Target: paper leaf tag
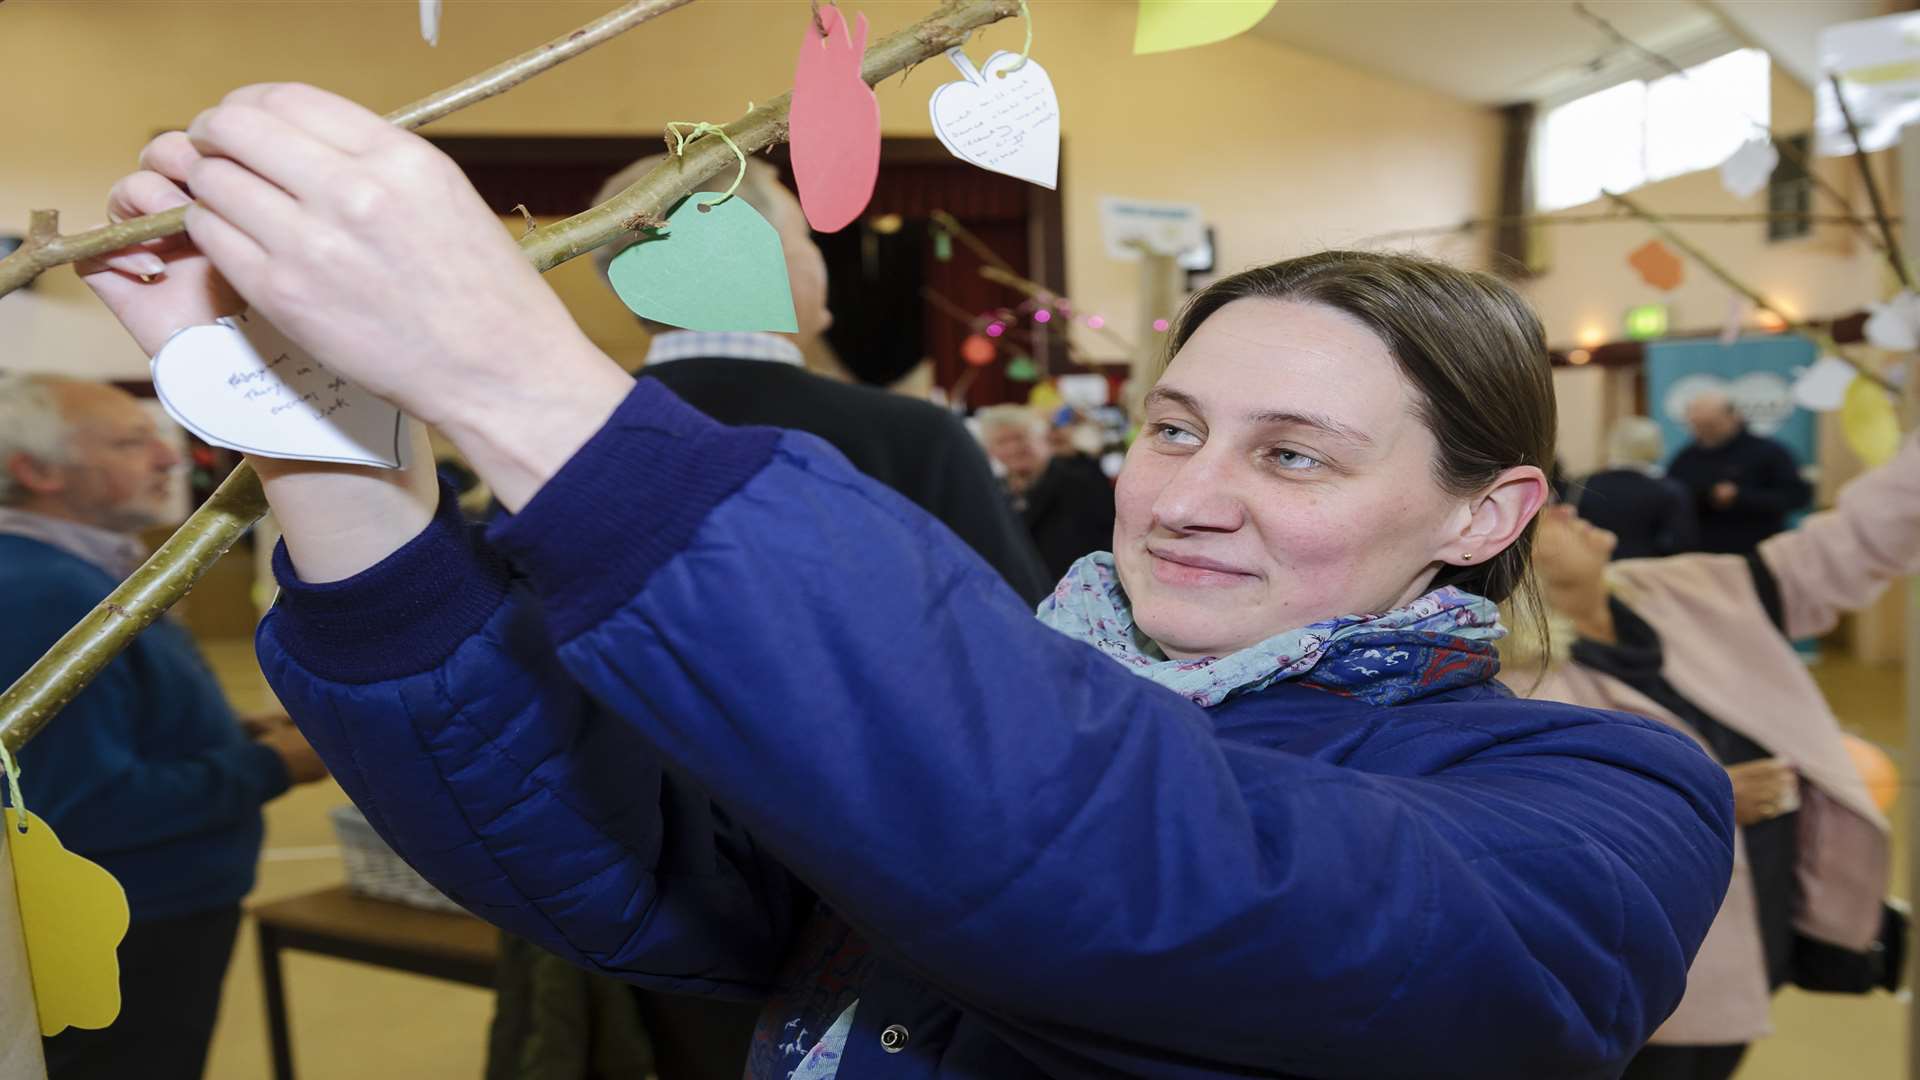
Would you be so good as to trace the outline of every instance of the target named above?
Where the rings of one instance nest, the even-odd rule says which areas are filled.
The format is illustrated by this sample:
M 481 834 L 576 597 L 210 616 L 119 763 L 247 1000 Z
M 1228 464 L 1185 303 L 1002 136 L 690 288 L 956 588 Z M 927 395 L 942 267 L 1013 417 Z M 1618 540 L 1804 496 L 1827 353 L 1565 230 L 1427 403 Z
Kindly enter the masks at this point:
M 1898 420 L 1891 397 L 1884 389 L 1865 377 L 1856 377 L 1846 391 L 1840 414 L 1843 433 L 1849 445 L 1868 467 L 1877 467 L 1890 461 L 1898 451 L 1901 438 Z
M 421 36 L 431 46 L 437 46 L 441 10 L 442 4 L 441 0 L 420 0 L 419 9 Z
M 1630 253 L 1628 261 L 1646 283 L 1663 291 L 1671 291 L 1682 282 L 1684 274 L 1684 264 L 1658 239 L 1648 242 Z
M 975 69 L 962 48 L 956 46 L 945 53 L 965 80 L 943 84 L 934 91 L 929 104 L 932 125 L 938 138 L 956 157 L 980 167 L 1054 189 L 1057 183 L 1061 121 L 1058 101 L 1048 73 L 1030 58 L 1023 67 L 1017 54 L 997 50 L 980 69 Z
M 1910 291 L 1902 291 L 1890 300 L 1870 305 L 1871 314 L 1864 327 L 1864 333 L 1870 344 L 1878 348 L 1898 352 L 1920 351 L 1920 296 Z
M 850 33 L 837 6 L 820 7 L 817 18 L 829 36 L 823 40 L 810 17 L 796 67 L 789 117 L 789 141 L 801 205 L 811 226 L 820 232 L 835 233 L 857 219 L 869 205 L 877 179 L 881 146 L 880 111 L 876 96 L 860 75 L 869 28 L 866 16 L 860 13 Z
M 1831 412 L 1841 408 L 1852 385 L 1858 377 L 1858 370 L 1850 363 L 1832 356 L 1823 356 L 1802 373 L 1792 386 L 1792 397 L 1796 404 L 1813 412 Z
M 1779 161 L 1779 155 L 1770 138 L 1761 135 L 1744 143 L 1721 164 L 1720 173 L 1724 189 L 1739 198 L 1751 197 L 1764 189 Z
M 1236 36 L 1256 26 L 1273 8 L 1278 0 L 1140 0 L 1133 51 L 1137 54 L 1157 53 L 1210 44 Z
M 243 313 L 181 331 L 170 338 L 151 362 L 152 379 L 161 404 L 172 418 L 208 443 L 266 457 L 404 468 L 408 463 L 409 447 L 404 414 L 396 407 L 321 365 L 258 314 Z
M 665 230 L 625 249 L 610 262 L 609 277 L 617 294 L 633 313 L 649 320 L 692 330 L 796 332 L 797 320 L 778 231 L 741 198 L 720 199 L 718 193 L 702 192 L 682 201 L 669 213 Z
M 1005 373 L 1007 379 L 1017 382 L 1034 382 L 1039 378 L 1040 373 L 1036 364 L 1029 356 L 1015 356 L 1007 365 Z
M 16 809 L 8 806 L 4 813 L 6 837 L 23 930 L 34 996 L 42 1033 L 50 1037 L 70 1027 L 100 1030 L 113 1022 L 121 1008 L 117 949 L 129 927 L 129 910 L 124 890 L 107 870 L 67 850 L 44 820 L 29 815 L 29 828 L 22 834 Z

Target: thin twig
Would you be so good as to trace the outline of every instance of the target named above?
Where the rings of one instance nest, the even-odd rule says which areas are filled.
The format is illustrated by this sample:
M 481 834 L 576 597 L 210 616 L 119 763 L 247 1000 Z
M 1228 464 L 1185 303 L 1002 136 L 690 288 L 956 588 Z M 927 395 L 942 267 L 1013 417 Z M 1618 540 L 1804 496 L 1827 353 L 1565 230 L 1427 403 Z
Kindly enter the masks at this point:
M 1079 311 L 1079 306 L 1043 285 L 1010 271 L 991 266 L 982 266 L 978 272 L 984 278 L 1017 290 L 1033 299 L 1049 305 L 1064 301 Z M 1104 336 L 1123 350 L 1124 355 L 1133 356 L 1137 347 L 1120 334 L 1103 323 L 1099 328 L 1087 327 L 1091 331 Z
M 1900 249 L 1896 235 L 1889 218 L 1857 125 L 1848 106 L 1839 75 L 1830 75 L 1831 86 L 1848 132 L 1854 144 L 1854 157 L 1869 199 L 1869 203 L 1885 243 L 1885 252 L 1897 278 L 1906 289 L 1913 289 L 1913 278 Z
M 1797 331 L 1814 338 L 1823 348 L 1836 353 L 1840 351 L 1830 334 L 1790 315 L 1764 295 L 1742 281 L 1717 261 L 1669 227 L 1664 219 L 1622 195 L 1605 191 L 1606 197 L 1644 222 L 1669 243 L 1691 258 L 1729 288 L 1743 295 L 1758 308 L 1772 313 L 1782 321 L 1784 329 Z M 1899 397 L 1899 391 L 1888 380 L 1858 364 L 1853 364 L 1859 374 Z
M 1764 133 L 1781 156 L 1800 169 L 1815 187 L 1834 201 L 1850 216 L 1856 215 L 1847 196 L 1818 174 L 1810 159 L 1772 131 L 1771 127 L 1742 112 L 1741 116 L 1754 128 Z M 1686 71 L 1669 58 L 1628 37 L 1604 17 L 1598 15 L 1576 0 L 1574 7 L 1576 14 L 1594 24 L 1618 43 L 1631 49 L 1684 80 L 1692 82 Z M 1879 239 L 1862 224 L 1861 233 L 1870 245 L 1882 251 Z
M 1014 273 L 1014 268 L 987 244 L 944 209 L 934 209 L 928 216 L 939 227 L 959 240 L 985 262 L 1010 273 Z
M 1468 234 L 1477 230 L 1507 224 L 1546 226 L 1610 224 L 1632 224 L 1641 220 L 1630 214 L 1609 212 L 1589 214 L 1556 214 L 1552 213 L 1501 215 L 1466 219 L 1455 224 L 1394 231 L 1370 235 L 1353 241 L 1354 246 L 1363 247 L 1400 240 Z M 1839 214 L 1786 212 L 1772 213 L 1681 213 L 1665 214 L 1662 219 L 1672 223 L 1701 224 L 1738 224 L 1787 221 L 1827 224 L 1865 225 L 1873 223 L 1872 219 Z M 1894 217 L 1891 221 L 1898 223 L 1902 218 Z
M 409 131 L 510 89 L 633 28 L 693 0 L 635 0 L 579 28 L 464 81 L 387 114 L 387 120 Z M 27 284 L 48 269 L 117 251 L 126 247 L 184 231 L 186 207 L 157 213 L 63 237 L 56 235 L 30 240 L 0 262 L 0 297 Z
M 243 462 L 163 546 L 0 696 L 0 744 L 17 752 L 144 628 L 185 595 L 218 557 L 230 548 L 267 508 L 254 470 Z M 530 259 L 543 270 L 622 235 L 629 221 L 659 220 L 659 213 L 736 159 L 718 139 L 690 140 L 685 157 L 670 160 L 600 207 L 523 237 L 519 243 Z M 966 40 L 973 30 L 1019 13 L 1018 0 L 950 0 L 933 15 L 867 50 L 863 74 L 870 84 Z M 785 137 L 787 100 L 784 96 L 726 128 L 733 139 L 749 152 Z

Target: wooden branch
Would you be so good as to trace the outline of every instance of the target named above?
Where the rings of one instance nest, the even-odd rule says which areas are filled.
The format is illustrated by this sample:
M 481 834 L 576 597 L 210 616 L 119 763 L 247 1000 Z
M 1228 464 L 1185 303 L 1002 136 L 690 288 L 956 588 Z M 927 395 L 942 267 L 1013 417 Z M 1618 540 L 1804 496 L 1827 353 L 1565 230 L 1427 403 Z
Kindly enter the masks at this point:
M 1469 218 L 1455 224 L 1393 231 L 1369 235 L 1352 242 L 1356 246 L 1363 247 L 1400 240 L 1468 234 L 1480 229 L 1507 224 L 1547 226 L 1636 223 L 1642 220 L 1631 214 L 1617 213 L 1564 214 L 1550 212 Z M 1873 224 L 1875 219 L 1840 214 L 1784 212 L 1714 213 L 1680 212 L 1663 215 L 1663 220 L 1672 223 L 1705 224 L 1740 224 L 1784 221 L 1861 226 Z M 1902 219 L 1895 217 L 1890 220 L 1898 224 Z
M 724 140 L 705 135 L 688 141 L 683 155 L 668 160 L 604 203 L 572 217 L 542 227 L 521 241 L 535 267 L 544 271 L 587 252 L 643 224 L 653 222 L 712 175 L 737 161 Z M 936 13 L 868 48 L 863 63 L 863 79 L 872 85 L 966 41 L 973 30 L 1020 13 L 1019 0 L 948 0 Z M 749 154 L 786 140 L 790 92 L 758 106 L 723 129 L 740 151 Z
M 147 626 L 178 601 L 267 508 L 257 477 L 244 462 L 162 547 L 0 696 L 0 744 L 16 752 Z M 689 143 L 685 156 L 656 169 L 600 207 L 522 237 L 520 246 L 541 270 L 610 241 L 628 229 L 627 221 L 654 220 L 708 177 L 736 162 L 720 139 L 704 138 Z M 1019 13 L 1021 0 L 950 0 L 933 15 L 868 49 L 862 74 L 871 84 L 964 42 L 973 30 Z M 786 138 L 786 95 L 728 126 L 729 135 L 748 153 Z
M 504 92 L 631 29 L 693 0 L 634 0 L 596 20 L 455 85 L 387 114 L 387 120 L 410 131 L 478 102 Z M 53 233 L 27 242 L 0 262 L 0 297 L 22 287 L 50 268 L 112 253 L 133 245 L 183 232 L 187 207 L 178 207 L 161 213 L 140 217 L 65 237 Z
M 1763 295 L 1739 279 L 1717 261 L 1670 228 L 1662 218 L 1622 195 L 1605 192 L 1606 197 L 1648 225 L 1666 241 L 1682 251 L 1728 287 L 1744 296 L 1758 308 L 1771 312 L 1783 322 L 1784 328 L 1811 336 L 1826 349 L 1837 354 L 1841 351 L 1829 334 L 1791 316 Z M 1897 401 L 1901 392 L 1882 376 L 1854 362 L 1857 372 L 1895 395 Z
M 1869 199 L 1870 206 L 1884 242 L 1884 249 L 1896 277 L 1905 289 L 1914 289 L 1914 280 L 1903 256 L 1885 207 L 1856 123 L 1847 104 L 1838 74 L 1830 76 L 1831 87 L 1848 132 L 1854 144 L 1854 157 Z

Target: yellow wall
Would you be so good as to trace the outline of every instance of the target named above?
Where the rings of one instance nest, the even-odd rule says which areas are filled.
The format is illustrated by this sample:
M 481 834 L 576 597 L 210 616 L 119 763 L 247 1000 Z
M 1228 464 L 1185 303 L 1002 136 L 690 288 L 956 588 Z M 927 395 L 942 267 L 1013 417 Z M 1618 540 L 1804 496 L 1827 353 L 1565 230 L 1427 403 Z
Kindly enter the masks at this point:
M 1388 230 L 1458 220 L 1491 211 L 1496 180 L 1498 125 L 1488 111 L 1322 61 L 1254 36 L 1158 57 L 1132 57 L 1132 0 L 1034 0 L 1036 58 L 1048 67 L 1063 102 L 1068 291 L 1121 329 L 1134 326 L 1135 267 L 1105 258 L 1099 234 L 1098 197 L 1105 194 L 1190 201 L 1203 205 L 1217 227 L 1220 266 L 1231 269 Z M 105 190 L 152 133 L 185 123 L 232 86 L 263 80 L 310 80 L 385 111 L 588 20 L 614 0 L 482 3 L 450 0 L 437 50 L 419 41 L 413 2 L 99 2 L 15 0 L 0 7 L 0 102 L 0 230 L 22 231 L 30 207 L 58 207 L 69 229 L 98 223 Z M 787 87 L 807 6 L 795 0 L 702 0 L 504 96 L 440 122 L 445 132 L 613 134 L 660 130 L 668 120 L 725 120 Z M 0 299 L 0 366 L 138 376 L 145 361 L 96 308 L 69 272 L 49 274 L 32 294 Z M 938 58 L 879 90 L 885 127 L 889 134 L 929 134 L 926 97 L 952 70 Z M 932 0 L 887 0 L 847 6 L 868 12 L 877 38 L 932 10 Z M 985 33 L 970 49 L 978 60 L 993 48 L 1019 49 L 1021 30 L 1010 22 Z M 1085 342 L 1096 356 L 1114 351 L 1098 338 Z M 1472 257 L 1472 244 L 1437 249 Z

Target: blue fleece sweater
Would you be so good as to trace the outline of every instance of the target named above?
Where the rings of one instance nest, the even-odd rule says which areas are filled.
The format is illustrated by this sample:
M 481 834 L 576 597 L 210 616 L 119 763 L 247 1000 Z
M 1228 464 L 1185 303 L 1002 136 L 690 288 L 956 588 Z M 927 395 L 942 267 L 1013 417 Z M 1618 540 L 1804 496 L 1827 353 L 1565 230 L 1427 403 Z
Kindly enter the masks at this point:
M 125 887 L 133 920 L 148 920 L 195 913 L 235 903 L 252 888 L 262 835 L 261 805 L 287 788 L 290 779 L 276 753 L 247 739 L 185 628 L 165 618 L 145 631 L 20 753 L 22 795 L 30 812 L 52 824 L 65 847 L 101 864 Z M 0 684 L 10 684 L 119 583 L 102 569 L 37 540 L 0 535 Z
M 652 987 L 749 998 L 783 995 L 812 892 L 869 940 L 880 957 L 862 987 L 839 1080 L 1022 1080 L 1044 1077 L 1613 1077 L 1674 1005 L 1730 877 L 1733 824 L 1727 777 L 1687 739 L 1655 724 L 1571 706 L 1517 700 L 1490 683 L 1386 708 L 1287 683 L 1207 711 L 1039 624 L 994 574 L 939 525 L 805 435 L 720 427 L 644 379 L 606 425 L 521 512 L 482 535 L 461 525 L 450 506 L 414 541 L 356 579 L 307 586 L 280 560 L 284 593 L 257 641 L 267 676 L 342 784 L 402 856 L 474 912 L 578 962 Z

